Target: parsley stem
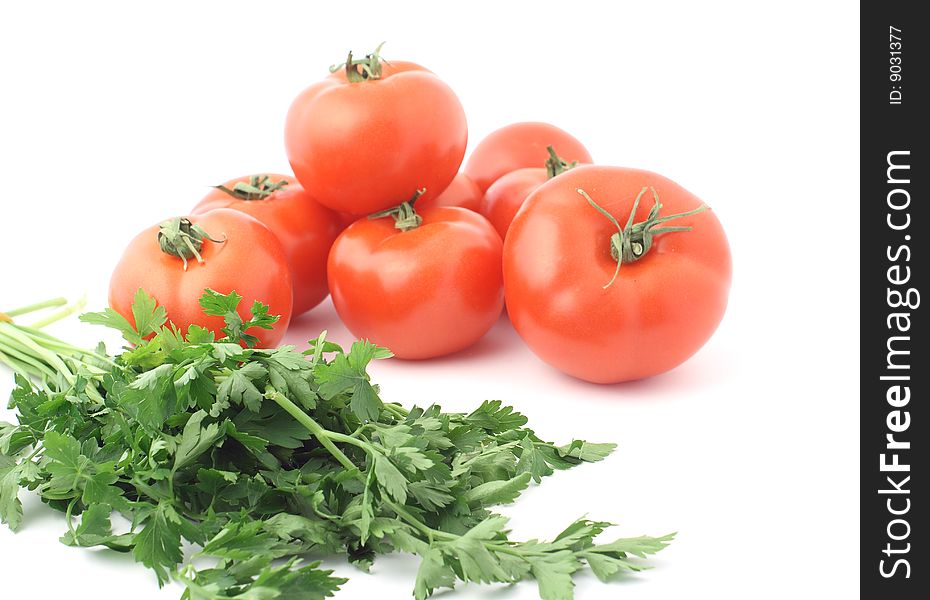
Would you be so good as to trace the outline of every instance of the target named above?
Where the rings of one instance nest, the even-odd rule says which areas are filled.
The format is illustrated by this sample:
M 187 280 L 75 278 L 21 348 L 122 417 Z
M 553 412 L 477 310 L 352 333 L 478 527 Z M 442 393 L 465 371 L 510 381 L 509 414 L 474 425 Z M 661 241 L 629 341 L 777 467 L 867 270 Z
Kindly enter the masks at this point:
M 292 401 L 269 384 L 266 388 L 265 395 L 279 405 L 317 438 L 317 439 L 344 468 L 354 470 L 358 468 L 330 439 L 331 432 L 326 430 Z M 337 434 L 332 437 L 346 438 L 357 445 L 358 440 Z
M 8 336 L 4 335 L 4 331 L 0 328 L 0 353 L 7 355 L 29 365 L 39 372 L 46 376 L 54 378 L 57 373 L 41 360 L 37 360 L 35 356 L 23 352 L 16 344 L 14 339 L 12 344 L 8 341 Z
M 31 324 L 30 327 L 37 330 L 41 328 L 65 318 L 83 309 L 86 305 L 86 298 L 81 298 L 76 302 L 57 311 Z
M 67 524 L 73 543 L 77 545 L 77 535 L 73 523 L 72 511 L 79 497 L 73 497 L 67 506 L 66 511 L 66 516 L 65 516 Z
M 391 413 L 400 420 L 405 420 L 409 414 L 408 411 L 397 405 L 389 403 L 383 405 L 384 409 Z
M 59 297 L 10 310 L 4 312 L 8 317 L 13 317 L 34 312 L 46 308 L 58 307 L 67 304 L 67 300 L 65 298 Z
M 399 516 L 419 531 L 427 536 L 431 544 L 435 538 L 443 539 L 448 541 L 457 539 L 461 536 L 432 528 L 421 521 L 411 514 L 401 505 L 387 498 L 382 498 L 382 501 L 394 511 Z

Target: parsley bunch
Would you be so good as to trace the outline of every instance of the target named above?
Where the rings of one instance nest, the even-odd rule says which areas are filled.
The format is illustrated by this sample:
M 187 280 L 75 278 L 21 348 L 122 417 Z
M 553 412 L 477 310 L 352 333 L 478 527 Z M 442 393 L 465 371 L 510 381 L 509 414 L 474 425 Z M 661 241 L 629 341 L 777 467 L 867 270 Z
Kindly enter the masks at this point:
M 493 506 L 513 502 L 525 488 L 556 471 L 605 458 L 615 446 L 575 440 L 561 447 L 538 438 L 523 415 L 497 401 L 485 401 L 471 413 L 446 413 L 437 405 L 409 410 L 382 401 L 366 370 L 370 361 L 391 357 L 389 350 L 357 340 L 347 352 L 321 335 L 302 353 L 291 347 L 258 350 L 246 329 L 274 324 L 265 304 L 255 303 L 247 322 L 236 311 L 241 297 L 207 291 L 200 302 L 206 312 L 226 319 L 223 339 L 192 325 L 183 336 L 151 297 L 140 289 L 133 304 L 134 326 L 113 310 L 83 315 L 82 320 L 119 329 L 129 344 L 119 356 L 76 348 L 33 328 L 0 321 L 0 359 L 17 372 L 9 406 L 16 411 L 18 424 L 0 423 L 0 518 L 15 530 L 23 520 L 18 488 L 34 489 L 46 504 L 65 513 L 67 529 L 60 541 L 71 546 L 102 546 L 131 555 L 154 572 L 160 585 L 174 578 L 187 586 L 182 599 L 197 600 L 312 600 L 330 597 L 345 581 L 305 556 L 344 553 L 358 566 L 367 570 L 377 554 L 402 551 L 422 557 L 412 594 L 419 600 L 459 581 L 512 583 L 532 576 L 545 600 L 573 597 L 572 574 L 586 565 L 604 582 L 619 572 L 643 569 L 633 558 L 659 552 L 673 536 L 628 538 L 599 544 L 593 541 L 610 523 L 578 519 L 550 542 L 510 540 L 506 518 L 493 512 Z M 114 530 L 115 513 L 130 522 L 127 532 Z M 196 568 L 206 556 L 215 561 L 211 568 Z M 196 549 L 185 557 L 184 541 Z

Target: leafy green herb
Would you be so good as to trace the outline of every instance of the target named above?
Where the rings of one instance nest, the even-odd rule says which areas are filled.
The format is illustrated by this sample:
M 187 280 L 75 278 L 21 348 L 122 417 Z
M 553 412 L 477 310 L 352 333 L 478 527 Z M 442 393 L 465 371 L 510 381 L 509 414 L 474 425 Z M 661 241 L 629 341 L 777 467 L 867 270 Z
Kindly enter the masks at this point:
M 303 354 L 290 347 L 260 350 L 246 330 L 275 323 L 266 306 L 256 302 L 247 321 L 237 312 L 241 296 L 207 290 L 200 302 L 207 313 L 225 318 L 224 338 L 192 325 L 183 336 L 152 298 L 140 290 L 133 306 L 133 324 L 111 310 L 82 316 L 82 320 L 118 329 L 129 345 L 118 357 L 76 348 L 39 331 L 6 322 L 0 323 L 0 359 L 18 373 L 10 404 L 18 423 L 0 423 L 0 518 L 15 530 L 22 522 L 21 488 L 37 491 L 50 506 L 65 513 L 67 529 L 60 541 L 70 546 L 103 546 L 128 553 L 153 571 L 160 586 L 174 579 L 186 586 L 182 598 L 190 600 L 316 600 L 332 596 L 346 580 L 315 564 L 299 562 L 306 555 L 343 553 L 360 568 L 367 569 L 378 554 L 401 550 L 422 557 L 412 595 L 421 600 L 460 581 L 508 584 L 535 578 L 542 599 L 572 598 L 572 574 L 586 566 L 603 582 L 620 573 L 645 568 L 639 560 L 664 548 L 673 536 L 630 538 L 599 544 L 594 541 L 610 524 L 580 518 L 550 542 L 510 540 L 506 518 L 492 512 L 494 506 L 514 502 L 527 487 L 558 470 L 604 459 L 615 446 L 575 440 L 561 447 L 541 439 L 527 425 L 527 418 L 499 401 L 486 401 L 470 414 L 443 412 L 439 406 L 406 408 L 383 402 L 367 371 L 370 362 L 391 357 L 390 351 L 365 341 L 355 342 L 347 352 L 320 335 Z M 192 559 L 216 561 L 214 566 L 198 568 L 181 553 L 185 543 L 198 547 Z M 113 512 L 131 520 L 129 531 L 114 532 Z

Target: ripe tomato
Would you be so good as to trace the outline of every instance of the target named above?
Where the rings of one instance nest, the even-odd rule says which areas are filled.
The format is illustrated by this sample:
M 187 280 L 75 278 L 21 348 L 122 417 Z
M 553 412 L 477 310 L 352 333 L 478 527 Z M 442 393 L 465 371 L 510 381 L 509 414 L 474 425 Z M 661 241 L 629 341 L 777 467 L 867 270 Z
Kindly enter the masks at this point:
M 576 139 L 566 132 L 550 124 L 538 122 L 522 122 L 509 125 L 492 132 L 477 145 L 466 164 L 464 171 L 478 186 L 484 192 L 496 180 L 505 174 L 520 168 L 542 166 L 548 157 L 547 146 L 553 146 L 556 152 L 570 162 L 593 163 L 592 158 L 584 146 Z
M 377 52 L 361 60 L 349 60 L 345 69 L 307 88 L 294 101 L 287 115 L 285 137 L 288 158 L 298 180 L 323 205 L 338 211 L 354 214 L 366 214 L 386 209 L 408 198 L 419 188 L 426 188 L 426 198 L 437 195 L 449 185 L 461 165 L 467 141 L 467 129 L 464 111 L 454 92 L 430 71 L 413 63 L 383 62 Z
M 559 156 L 550 145 L 547 149 L 549 157 L 545 162 L 545 167 L 528 167 L 509 172 L 493 182 L 482 197 L 479 212 L 489 220 L 504 240 L 510 224 L 528 196 L 540 185 L 549 179 L 577 166 L 577 162 L 568 162 Z
M 167 312 L 169 319 L 185 334 L 190 324 L 196 324 L 211 330 L 219 337 L 224 324 L 223 317 L 205 315 L 198 302 L 206 287 L 225 294 L 235 291 L 243 297 L 237 309 L 244 321 L 248 319 L 251 306 L 257 300 L 269 305 L 269 314 L 280 315 L 280 319 L 271 330 L 252 328 L 247 332 L 258 337 L 260 347 L 274 347 L 284 337 L 292 312 L 292 289 L 285 251 L 276 236 L 257 220 L 241 212 L 228 209 L 218 209 L 188 218 L 173 219 L 145 230 L 132 240 L 120 259 L 111 277 L 109 292 L 109 305 L 133 324 L 134 319 L 131 307 L 133 296 L 139 288 L 146 289 Z M 199 253 L 170 254 L 159 247 L 171 240 L 173 224 L 175 244 L 185 248 L 177 229 L 190 235 L 188 240 Z M 202 232 L 208 234 L 212 240 L 202 236 Z
M 482 191 L 468 176 L 461 172 L 456 175 L 452 181 L 439 195 L 417 200 L 417 206 L 418 210 L 428 207 L 443 206 L 455 206 L 468 209 L 477 212 L 482 198 Z
M 488 188 L 482 199 L 479 212 L 489 220 L 498 232 L 502 239 L 506 238 L 507 232 L 513 219 L 526 199 L 531 193 L 548 179 L 545 168 L 528 167 L 509 172 L 498 179 Z
M 191 214 L 197 215 L 219 208 L 235 209 L 256 218 L 277 236 L 284 249 L 291 272 L 291 278 L 294 290 L 293 315 L 299 315 L 319 304 L 328 294 L 326 275 L 326 265 L 329 249 L 342 228 L 338 216 L 315 201 L 292 176 L 272 174 L 247 176 L 231 180 L 213 190 L 194 207 Z
M 713 211 L 702 209 L 701 200 L 669 179 L 647 171 L 617 167 L 581 166 L 543 184 L 529 197 L 511 225 L 504 248 L 504 280 L 508 312 L 513 325 L 532 350 L 546 362 L 577 378 L 599 383 L 612 383 L 651 376 L 674 368 L 695 353 L 711 336 L 725 312 L 731 277 L 731 258 L 726 236 Z M 614 219 L 626 233 L 618 236 L 618 226 L 577 191 L 581 190 Z M 631 211 L 636 213 L 632 224 L 627 227 Z M 616 256 L 624 258 L 618 272 Z
M 329 285 L 337 312 L 353 334 L 389 348 L 400 358 L 423 359 L 452 353 L 470 346 L 483 336 L 499 318 L 503 304 L 501 269 L 502 242 L 492 226 L 480 214 L 457 207 L 436 207 L 420 210 L 421 223 L 405 231 L 399 230 L 389 218 L 359 220 L 344 231 L 335 242 L 329 255 Z

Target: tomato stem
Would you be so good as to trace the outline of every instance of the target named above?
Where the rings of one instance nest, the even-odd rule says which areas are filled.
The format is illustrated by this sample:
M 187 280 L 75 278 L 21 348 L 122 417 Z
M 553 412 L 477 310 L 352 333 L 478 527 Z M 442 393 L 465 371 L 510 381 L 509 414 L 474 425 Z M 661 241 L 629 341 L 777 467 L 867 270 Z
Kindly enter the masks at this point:
M 362 59 L 353 59 L 353 54 L 350 50 L 346 62 L 330 66 L 330 72 L 335 72 L 344 68 L 346 72 L 346 76 L 349 82 L 355 83 L 365 81 L 370 79 L 375 80 L 380 79 L 382 75 L 382 61 L 380 52 L 385 42 L 381 42 L 372 53 L 368 54 Z
M 371 220 L 382 218 L 389 216 L 393 217 L 395 221 L 395 228 L 404 231 L 415 229 L 422 224 L 422 217 L 415 212 L 414 205 L 415 201 L 426 192 L 426 188 L 419 188 L 409 200 L 399 205 L 386 210 L 374 213 L 367 217 Z
M 188 259 L 195 258 L 199 264 L 204 264 L 204 259 L 200 253 L 205 240 L 217 243 L 225 243 L 225 236 L 221 239 L 215 239 L 198 225 L 194 224 L 187 218 L 175 218 L 164 222 L 160 226 L 157 238 L 161 250 L 167 254 L 180 258 L 183 262 L 183 268 L 186 272 L 188 265 Z
M 251 201 L 262 200 L 266 199 L 274 193 L 285 188 L 290 182 L 286 179 L 282 179 L 275 181 L 268 175 L 254 175 L 250 177 L 248 182 L 239 181 L 230 189 L 223 185 L 213 186 L 214 188 L 223 192 L 232 197 L 240 200 Z
M 610 238 L 611 257 L 618 263 L 613 276 L 603 289 L 609 288 L 617 278 L 622 264 L 634 262 L 646 255 L 652 247 L 655 236 L 671 232 L 692 231 L 692 226 L 655 227 L 667 221 L 697 214 L 709 208 L 705 203 L 692 210 L 660 217 L 659 213 L 662 207 L 656 190 L 652 187 L 643 187 L 636 197 L 625 226 L 621 227 L 616 218 L 606 210 L 600 206 L 580 187 L 575 191 L 587 200 L 589 204 L 608 219 L 618 230 Z M 643 195 L 651 189 L 654 204 L 645 221 L 634 223 L 634 218 Z
M 551 179 L 564 172 L 578 166 L 578 160 L 568 162 L 556 153 L 553 146 L 549 145 L 547 149 L 549 156 L 546 161 L 545 165 L 547 172 L 547 178 Z

